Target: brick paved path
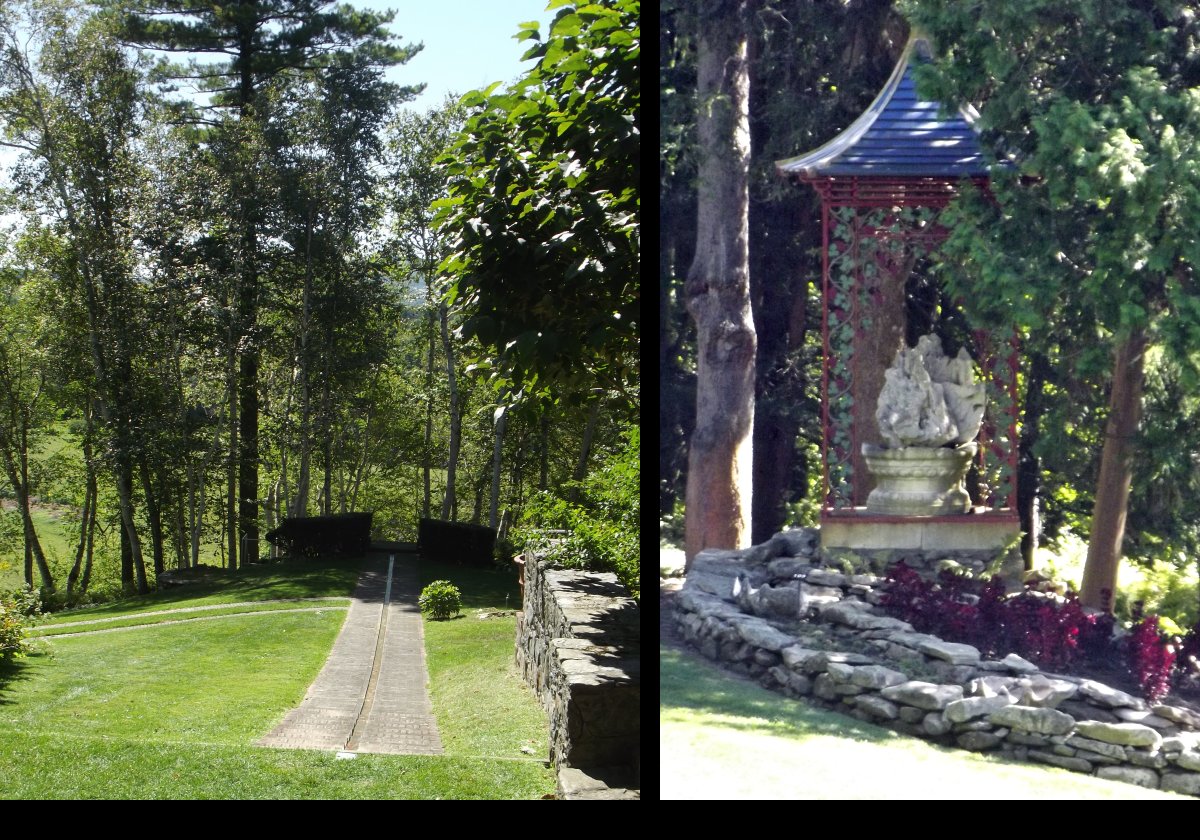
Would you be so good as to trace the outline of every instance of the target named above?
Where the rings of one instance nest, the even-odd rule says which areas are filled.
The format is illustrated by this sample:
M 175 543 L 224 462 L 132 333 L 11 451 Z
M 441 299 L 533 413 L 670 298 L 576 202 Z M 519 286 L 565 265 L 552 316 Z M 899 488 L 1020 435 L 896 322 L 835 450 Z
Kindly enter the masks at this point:
M 291 711 L 274 730 L 257 742 L 259 746 L 399 754 L 442 754 L 441 744 L 426 687 L 428 678 L 424 655 L 422 622 L 417 603 L 419 588 L 415 554 L 395 552 L 390 591 L 388 585 L 388 554 L 376 555 L 359 580 L 345 624 L 323 668 L 299 707 Z

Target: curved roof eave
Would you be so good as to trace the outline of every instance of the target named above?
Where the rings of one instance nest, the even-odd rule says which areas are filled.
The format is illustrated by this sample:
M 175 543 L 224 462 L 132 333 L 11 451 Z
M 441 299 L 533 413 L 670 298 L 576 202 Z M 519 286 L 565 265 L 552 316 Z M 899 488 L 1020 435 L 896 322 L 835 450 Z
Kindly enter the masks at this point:
M 923 37 L 912 37 L 886 84 L 864 113 L 836 137 L 810 153 L 776 162 L 776 170 L 781 176 L 805 178 L 848 176 L 969 178 L 986 177 L 988 172 L 974 127 L 979 114 L 968 105 L 958 110 L 957 115 L 942 119 L 936 103 L 917 99 L 910 72 L 914 52 L 927 59 L 931 54 L 928 43 Z

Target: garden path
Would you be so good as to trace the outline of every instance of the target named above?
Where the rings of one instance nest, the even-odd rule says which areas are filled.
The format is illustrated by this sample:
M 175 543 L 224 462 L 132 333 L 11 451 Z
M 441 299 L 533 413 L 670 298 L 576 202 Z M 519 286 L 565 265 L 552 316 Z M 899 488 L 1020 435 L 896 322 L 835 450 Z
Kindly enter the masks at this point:
M 256 743 L 261 746 L 297 749 L 336 750 L 349 753 L 442 754 L 442 748 L 427 689 L 428 674 L 425 662 L 422 620 L 418 609 L 419 583 L 415 553 L 401 550 L 373 554 L 357 585 L 346 620 L 326 662 L 300 706 L 290 712 L 275 729 Z

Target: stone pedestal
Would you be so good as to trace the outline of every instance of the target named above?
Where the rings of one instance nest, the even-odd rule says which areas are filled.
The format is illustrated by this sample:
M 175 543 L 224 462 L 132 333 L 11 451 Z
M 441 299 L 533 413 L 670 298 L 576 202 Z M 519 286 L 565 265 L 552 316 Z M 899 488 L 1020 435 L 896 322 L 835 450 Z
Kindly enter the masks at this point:
M 969 443 L 955 448 L 902 447 L 888 448 L 865 444 L 863 451 L 867 466 L 876 483 L 866 502 L 867 512 L 903 516 L 930 516 L 967 513 L 971 508 L 970 496 L 962 483 L 978 445 Z

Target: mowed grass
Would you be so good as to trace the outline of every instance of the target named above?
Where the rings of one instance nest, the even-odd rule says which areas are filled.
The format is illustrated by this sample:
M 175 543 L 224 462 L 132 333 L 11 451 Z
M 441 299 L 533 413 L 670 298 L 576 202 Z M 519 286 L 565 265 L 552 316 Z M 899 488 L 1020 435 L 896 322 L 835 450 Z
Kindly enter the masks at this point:
M 266 564 L 251 565 L 235 572 L 215 570 L 202 580 L 87 608 L 64 611 L 45 616 L 39 622 L 40 626 L 99 618 L 111 618 L 174 608 L 256 601 L 337 597 L 350 598 L 365 560 L 361 559 L 341 559 L 291 560 Z
M 547 760 L 549 755 L 547 718 L 531 689 L 525 685 L 515 665 L 516 615 L 478 619 L 479 612 L 516 610 L 521 600 L 515 569 L 511 572 L 432 562 L 421 563 L 421 588 L 436 580 L 451 580 L 462 592 L 463 610 L 461 617 L 440 621 L 424 621 L 426 655 L 431 683 L 431 696 L 445 752 L 449 755 L 490 756 L 508 759 Z
M 345 609 L 338 604 L 318 612 L 281 612 L 35 641 L 40 651 L 0 671 L 0 796 L 11 798 L 540 798 L 554 792 L 554 772 L 520 752 L 520 741 L 542 739 L 540 754 L 545 755 L 545 718 L 532 695 L 519 683 L 496 687 L 496 673 L 508 668 L 481 654 L 450 669 L 456 679 L 475 669 L 474 691 L 448 692 L 457 699 L 450 706 L 439 702 L 442 671 L 432 679 L 434 704 L 447 746 L 445 756 L 362 756 L 338 761 L 332 752 L 269 749 L 252 746 L 297 705 L 320 669 L 345 618 Z M 142 610 L 234 600 L 265 600 L 283 597 L 338 597 L 351 590 L 358 563 L 349 581 L 335 564 L 313 564 L 290 575 L 284 565 L 251 568 L 242 580 L 220 581 L 207 594 L 191 589 L 138 600 Z M 137 607 L 127 602 L 64 615 L 71 620 L 98 613 L 128 617 Z M 472 721 L 486 721 L 502 709 L 512 719 L 472 736 L 446 736 L 474 728 Z M 506 658 L 510 662 L 514 628 L 509 625 Z M 498 635 L 486 645 L 494 652 L 502 650 Z M 521 696 L 519 708 L 503 700 Z
M 995 757 L 942 748 L 778 695 L 670 648 L 660 648 L 661 666 L 660 720 L 661 794 L 663 799 L 1136 799 L 1187 798 L 1053 768 L 1012 762 Z

